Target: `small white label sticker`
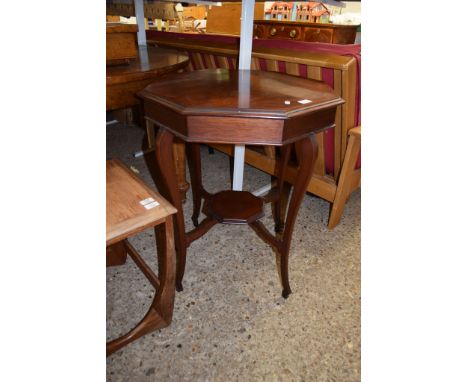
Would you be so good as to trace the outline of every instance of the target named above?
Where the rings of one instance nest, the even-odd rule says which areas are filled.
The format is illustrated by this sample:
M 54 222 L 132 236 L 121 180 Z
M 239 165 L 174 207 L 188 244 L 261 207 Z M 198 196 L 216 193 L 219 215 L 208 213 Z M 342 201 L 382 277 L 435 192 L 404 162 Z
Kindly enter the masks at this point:
M 144 208 L 147 209 L 151 209 L 159 205 L 160 204 L 156 201 L 153 202 L 145 205 L 144 204 Z
M 304 100 L 299 100 L 298 103 L 303 104 L 313 103 L 311 102 L 313 101 L 306 99 L 302 99 Z
M 151 203 L 155 201 L 152 197 L 148 197 L 150 198 L 147 198 L 143 200 L 142 199 L 139 203 L 144 206 L 145 205 Z

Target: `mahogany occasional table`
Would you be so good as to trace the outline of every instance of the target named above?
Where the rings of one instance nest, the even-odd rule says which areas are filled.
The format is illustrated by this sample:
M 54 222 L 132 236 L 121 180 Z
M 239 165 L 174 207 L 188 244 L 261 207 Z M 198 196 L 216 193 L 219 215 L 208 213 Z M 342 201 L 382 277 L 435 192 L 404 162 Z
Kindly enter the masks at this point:
M 176 213 L 176 209 L 148 186 L 121 162 L 117 160 L 109 160 L 106 164 L 106 266 L 115 266 L 125 264 L 128 254 L 133 260 L 156 290 L 153 300 L 145 317 L 132 329 L 127 333 L 107 343 L 106 348 L 107 356 L 140 337 L 155 330 L 168 326 L 172 319 L 175 293 L 175 270 L 174 241 L 172 215 Z M 154 227 L 157 244 L 158 256 L 158 277 L 147 264 L 127 239 L 150 227 Z
M 191 243 L 202 236 L 217 223 L 234 224 L 248 224 L 281 255 L 280 271 L 283 297 L 287 298 L 291 292 L 288 276 L 288 257 L 295 220 L 315 163 L 318 147 L 312 134 L 335 126 L 336 107 L 345 102 L 322 82 L 265 71 L 231 71 L 223 69 L 211 69 L 180 74 L 171 74 L 152 83 L 139 93 L 143 101 L 146 123 L 159 125 L 155 146 L 156 159 L 161 176 L 159 190 L 178 210 L 175 220 L 175 241 L 177 258 L 176 289 L 181 292 L 187 249 Z M 200 143 L 213 143 L 280 146 L 281 157 L 277 171 L 278 183 L 277 189 L 266 198 L 260 198 L 246 191 L 223 191 L 212 195 L 203 188 L 201 178 Z M 172 146 L 175 136 L 187 142 L 187 149 L 194 205 L 192 219 L 196 228 L 189 232 L 185 231 L 184 219 L 173 156 Z M 295 149 L 298 169 L 285 221 L 284 190 L 288 188 L 284 181 L 284 172 L 289 161 L 292 145 Z M 259 219 L 263 216 L 263 202 L 273 202 L 276 236 L 272 235 Z M 203 211 L 207 216 L 202 222 L 198 222 L 202 199 L 204 203 Z

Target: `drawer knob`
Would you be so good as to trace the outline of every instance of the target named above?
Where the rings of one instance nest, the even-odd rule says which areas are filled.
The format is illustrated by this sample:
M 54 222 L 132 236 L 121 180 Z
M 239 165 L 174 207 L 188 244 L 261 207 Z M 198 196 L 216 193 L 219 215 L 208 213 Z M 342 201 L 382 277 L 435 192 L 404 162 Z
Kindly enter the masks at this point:
M 295 38 L 297 34 L 297 30 L 293 29 L 294 30 L 291 30 L 289 34 L 291 38 Z
M 270 31 L 270 35 L 272 36 L 276 35 L 277 32 L 276 28 L 272 28 Z

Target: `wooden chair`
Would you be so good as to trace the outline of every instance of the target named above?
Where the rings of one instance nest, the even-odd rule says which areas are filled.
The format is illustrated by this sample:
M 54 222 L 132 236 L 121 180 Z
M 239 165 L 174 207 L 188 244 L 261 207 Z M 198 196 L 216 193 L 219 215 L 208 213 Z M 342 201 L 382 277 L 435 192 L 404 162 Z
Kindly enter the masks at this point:
M 178 211 L 161 196 L 150 188 L 118 160 L 108 160 L 106 166 L 106 199 L 107 214 L 106 231 L 106 266 L 124 265 L 128 253 L 156 290 L 154 299 L 145 317 L 129 332 L 107 343 L 106 350 L 107 356 L 140 337 L 150 332 L 167 326 L 171 323 L 174 305 L 175 289 L 175 261 L 174 240 L 172 216 Z M 150 227 L 154 227 L 158 251 L 158 278 L 127 239 Z
M 348 132 L 349 138 L 346 149 L 345 155 L 339 176 L 337 188 L 334 200 L 331 205 L 328 226 L 329 229 L 333 229 L 339 222 L 344 209 L 345 204 L 351 193 L 353 191 L 360 186 L 361 172 L 360 168 L 356 169 L 356 164 L 361 147 L 361 126 L 359 126 L 349 130 Z

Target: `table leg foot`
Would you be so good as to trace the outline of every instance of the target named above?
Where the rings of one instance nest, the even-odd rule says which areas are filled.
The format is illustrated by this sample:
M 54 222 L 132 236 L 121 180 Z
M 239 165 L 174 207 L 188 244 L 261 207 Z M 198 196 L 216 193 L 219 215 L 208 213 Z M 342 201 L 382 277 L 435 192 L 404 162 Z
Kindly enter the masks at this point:
M 177 282 L 176 285 L 176 290 L 177 292 L 181 292 L 183 291 L 183 287 L 182 282 Z
M 282 286 L 283 287 L 282 296 L 283 298 L 287 298 L 291 293 L 291 289 L 289 284 L 288 269 L 288 254 L 287 252 L 285 253 L 281 253 L 280 270 Z
M 285 299 L 287 299 L 291 293 L 292 293 L 290 288 L 286 289 L 283 289 L 282 293 L 282 297 Z

